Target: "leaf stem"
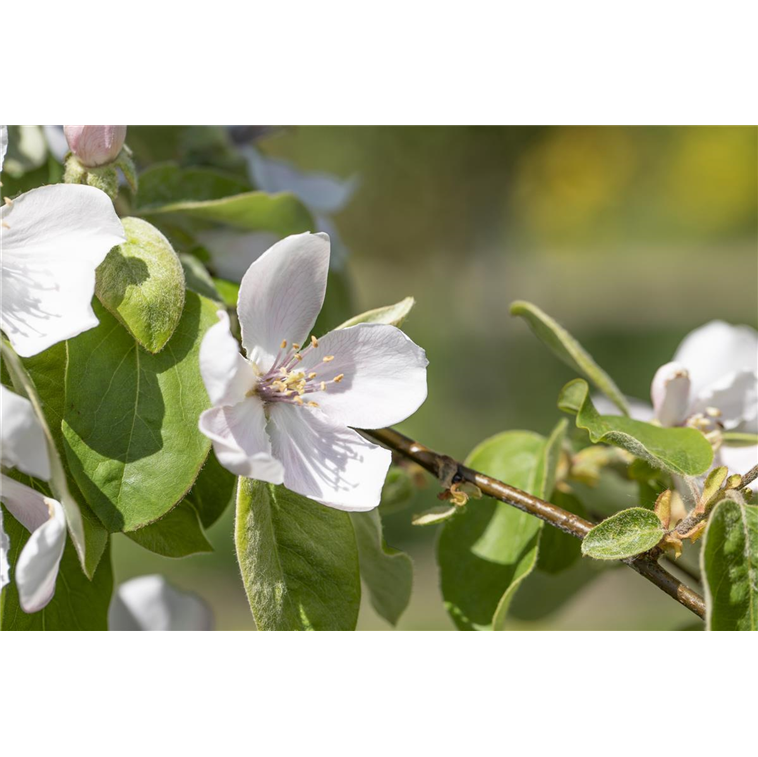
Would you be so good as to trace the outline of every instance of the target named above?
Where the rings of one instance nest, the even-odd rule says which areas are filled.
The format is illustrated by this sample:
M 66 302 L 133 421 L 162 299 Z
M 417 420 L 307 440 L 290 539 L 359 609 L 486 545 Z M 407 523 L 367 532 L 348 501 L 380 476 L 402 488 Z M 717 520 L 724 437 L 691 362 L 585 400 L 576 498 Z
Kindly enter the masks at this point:
M 450 457 L 435 452 L 391 428 L 375 430 L 362 430 L 363 434 L 382 444 L 396 453 L 414 462 L 432 474 L 446 486 L 461 481 L 466 481 L 476 485 L 484 494 L 537 517 L 552 526 L 581 540 L 593 528 L 594 524 L 557 506 L 468 467 Z M 702 597 L 677 579 L 657 563 L 660 551 L 656 550 L 622 561 L 699 617 L 705 618 L 705 605 Z M 450 472 L 452 468 L 455 472 L 451 479 Z

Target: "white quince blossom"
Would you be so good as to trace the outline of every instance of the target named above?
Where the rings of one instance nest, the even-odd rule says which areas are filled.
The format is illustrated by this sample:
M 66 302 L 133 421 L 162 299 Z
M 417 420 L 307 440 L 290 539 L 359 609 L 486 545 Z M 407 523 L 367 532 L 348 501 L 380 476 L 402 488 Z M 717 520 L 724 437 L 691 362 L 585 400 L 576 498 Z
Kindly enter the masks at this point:
M 0 500 L 19 523 L 30 532 L 31 536 L 22 550 L 15 565 L 14 572 L 21 608 L 28 613 L 36 612 L 46 606 L 53 597 L 59 566 L 65 546 L 66 534 L 65 514 L 59 502 L 5 475 L 0 473 Z M 44 480 L 50 478 L 50 463 L 47 453 L 43 430 L 29 401 L 0 385 L 0 464 L 6 467 L 14 467 L 23 472 Z M 8 554 L 10 547 L 8 536 L 4 531 L 0 512 L 0 585 L 8 582 Z
M 179 590 L 170 585 L 162 575 L 146 575 L 129 580 L 119 586 L 114 594 L 109 610 L 108 623 L 109 631 L 209 631 L 213 629 L 213 615 L 207 604 L 195 594 Z
M 321 338 L 307 341 L 324 300 L 330 252 L 328 235 L 307 233 L 289 237 L 277 243 L 250 266 L 241 283 L 238 308 L 245 358 L 240 354 L 225 311 L 219 311 L 220 322 L 208 330 L 200 349 L 200 369 L 213 407 L 200 415 L 199 429 L 211 439 L 220 463 L 237 475 L 279 484 L 328 506 L 351 511 L 369 510 L 377 506 L 391 457 L 390 451 L 369 442 L 352 428 L 379 428 L 401 421 L 416 411 L 426 398 L 426 353 L 397 328 L 379 324 L 364 324 L 333 331 Z
M 17 353 L 24 357 L 32 356 L 59 342 L 75 336 L 99 324 L 91 306 L 95 285 L 95 270 L 111 249 L 125 241 L 123 228 L 107 195 L 97 188 L 80 185 L 50 185 L 31 190 L 6 203 L 0 210 L 0 257 L 1 279 L 0 328 L 6 334 Z M 0 131 L 0 168 L 7 143 L 7 129 Z

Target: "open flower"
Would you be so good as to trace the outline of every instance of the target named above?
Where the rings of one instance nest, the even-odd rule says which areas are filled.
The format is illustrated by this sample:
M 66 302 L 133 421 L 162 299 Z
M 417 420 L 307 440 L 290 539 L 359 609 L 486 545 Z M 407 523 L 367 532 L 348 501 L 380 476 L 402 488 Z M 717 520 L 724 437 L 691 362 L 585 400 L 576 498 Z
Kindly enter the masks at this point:
M 0 210 L 0 264 L 2 280 L 2 302 L 0 306 L 0 325 L 18 354 L 25 357 L 34 355 L 61 341 L 71 338 L 99 324 L 90 305 L 95 286 L 95 271 L 112 247 L 125 242 L 123 228 L 107 195 L 94 187 L 75 185 L 52 185 L 31 190 L 6 203 Z M 7 142 L 7 132 L 0 133 L 0 168 L 2 164 L 3 147 Z
M 318 339 L 309 336 L 324 300 L 330 251 L 327 235 L 306 233 L 281 240 L 250 266 L 241 283 L 238 308 L 245 358 L 230 333 L 227 314 L 219 311 L 220 322 L 208 331 L 200 348 L 200 367 L 213 407 L 200 416 L 199 429 L 212 440 L 219 462 L 235 474 L 278 484 L 324 504 L 343 510 L 369 510 L 377 505 L 391 457 L 389 451 L 367 441 L 352 428 L 377 428 L 396 423 L 411 415 L 426 399 L 426 358 L 424 352 L 396 327 L 366 323 L 334 331 Z
M 60 562 L 64 551 L 66 536 L 66 523 L 63 508 L 59 502 L 5 475 L 0 473 L 0 500 L 19 523 L 32 534 L 15 563 L 14 576 L 22 609 L 29 614 L 45 607 L 53 597 Z M 44 480 L 50 478 L 50 464 L 47 454 L 44 435 L 31 403 L 0 385 L 0 463 L 6 467 L 15 467 L 23 472 Z M 8 563 L 9 540 L 4 530 L 0 511 L 0 587 L 9 580 Z

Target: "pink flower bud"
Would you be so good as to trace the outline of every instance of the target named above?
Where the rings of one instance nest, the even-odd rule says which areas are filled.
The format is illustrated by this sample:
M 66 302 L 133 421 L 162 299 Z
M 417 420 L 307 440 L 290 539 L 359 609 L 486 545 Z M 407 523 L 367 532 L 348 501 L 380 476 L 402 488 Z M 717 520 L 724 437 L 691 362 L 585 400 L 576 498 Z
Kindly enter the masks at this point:
M 691 383 L 689 374 L 686 368 L 678 363 L 672 362 L 666 364 L 659 368 L 654 377 L 651 388 L 651 395 L 656 417 L 662 426 L 669 427 L 679 425 L 685 421 L 690 404 L 690 393 Z
M 64 132 L 70 149 L 83 165 L 90 168 L 106 165 L 114 161 L 122 149 L 125 140 L 127 128 L 126 126 L 88 126 L 73 125 L 64 127 Z

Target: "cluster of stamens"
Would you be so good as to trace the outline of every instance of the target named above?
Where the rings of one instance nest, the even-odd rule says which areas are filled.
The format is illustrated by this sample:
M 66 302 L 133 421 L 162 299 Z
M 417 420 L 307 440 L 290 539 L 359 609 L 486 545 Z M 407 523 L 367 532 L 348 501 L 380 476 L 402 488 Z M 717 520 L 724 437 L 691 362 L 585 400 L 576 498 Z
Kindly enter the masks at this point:
M 704 413 L 697 413 L 688 418 L 685 425 L 700 430 L 716 449 L 721 445 L 723 426 L 719 419 L 723 413 L 717 408 L 711 407 L 707 407 Z
M 309 395 L 319 392 L 325 392 L 330 384 L 339 384 L 344 378 L 344 374 L 340 374 L 328 380 L 319 380 L 318 372 L 312 371 L 307 373 L 298 367 L 305 354 L 320 347 L 316 336 L 312 336 L 308 345 L 304 349 L 297 343 L 288 344 L 286 340 L 282 341 L 279 351 L 270 370 L 261 377 L 252 392 L 257 394 L 266 402 L 284 402 L 318 408 L 318 402 L 306 399 Z M 327 355 L 322 358 L 322 362 L 327 364 L 334 360 L 334 355 Z

